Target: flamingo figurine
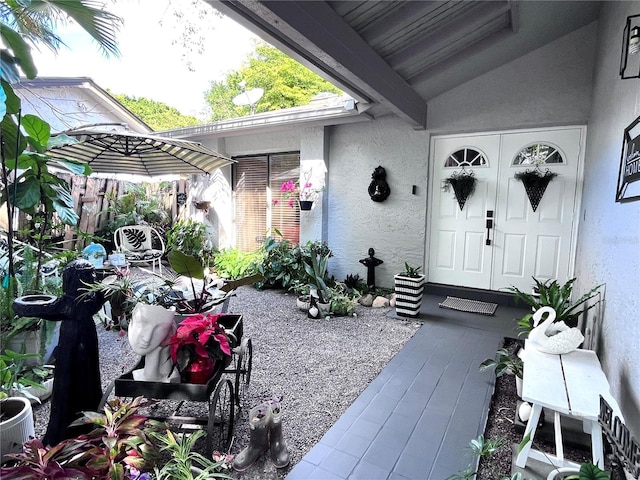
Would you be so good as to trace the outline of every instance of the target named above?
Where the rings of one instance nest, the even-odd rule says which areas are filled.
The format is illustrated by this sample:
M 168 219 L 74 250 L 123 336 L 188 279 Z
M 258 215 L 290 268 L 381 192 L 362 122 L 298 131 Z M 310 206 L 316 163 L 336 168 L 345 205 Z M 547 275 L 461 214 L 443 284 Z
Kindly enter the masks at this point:
M 544 353 L 555 354 L 565 354 L 577 349 L 580 344 L 585 340 L 579 328 L 569 327 L 562 321 L 554 323 L 556 316 L 556 312 L 552 307 L 546 306 L 540 308 L 534 312 L 533 317 L 534 328 L 530 331 L 528 339 L 534 348 Z M 541 323 L 540 323 L 545 313 L 547 318 Z

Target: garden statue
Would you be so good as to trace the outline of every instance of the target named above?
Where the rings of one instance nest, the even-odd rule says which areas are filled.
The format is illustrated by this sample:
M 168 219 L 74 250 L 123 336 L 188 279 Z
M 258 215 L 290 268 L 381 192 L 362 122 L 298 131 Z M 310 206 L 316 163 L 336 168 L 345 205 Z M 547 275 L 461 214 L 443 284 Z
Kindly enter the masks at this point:
M 173 368 L 173 363 L 170 356 L 170 347 L 164 343 L 169 340 L 176 330 L 174 319 L 175 312 L 155 305 L 138 304 L 134 309 L 128 331 L 128 339 L 133 351 L 138 354 L 144 356 L 144 367 L 133 371 L 133 379 L 139 381 L 146 381 L 176 383 L 180 382 L 180 374 L 178 370 Z
M 90 262 L 81 259 L 70 262 L 63 272 L 63 295 L 58 298 L 46 295 L 33 295 L 17 298 L 13 305 L 14 310 L 19 316 L 36 317 L 52 321 L 61 321 L 58 346 L 55 351 L 55 369 L 50 418 L 46 434 L 43 439 L 43 444 L 52 446 L 77 434 L 69 425 L 82 415 L 82 411 L 97 411 L 102 397 L 98 352 L 98 340 L 93 315 L 98 312 L 105 300 L 103 295 L 99 292 L 86 293 L 87 286 L 96 282 L 95 270 Z
M 368 253 L 369 257 L 360 260 L 358 261 L 367 267 L 367 286 L 371 288 L 375 288 L 375 267 L 383 263 L 383 261 L 379 259 L 374 257 L 375 252 L 373 248 L 369 248 Z

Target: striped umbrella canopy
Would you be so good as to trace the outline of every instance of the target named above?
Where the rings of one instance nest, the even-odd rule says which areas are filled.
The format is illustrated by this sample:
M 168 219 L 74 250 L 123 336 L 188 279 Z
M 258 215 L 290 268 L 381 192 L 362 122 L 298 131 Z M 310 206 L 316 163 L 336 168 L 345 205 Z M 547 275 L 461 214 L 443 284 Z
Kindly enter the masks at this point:
M 72 130 L 64 134 L 75 138 L 79 142 L 51 147 L 46 154 L 61 159 L 73 159 L 85 162 L 97 173 L 132 174 L 147 176 L 158 176 L 176 174 L 193 174 L 210 173 L 220 167 L 234 163 L 234 161 L 196 142 L 137 133 L 113 131 Z

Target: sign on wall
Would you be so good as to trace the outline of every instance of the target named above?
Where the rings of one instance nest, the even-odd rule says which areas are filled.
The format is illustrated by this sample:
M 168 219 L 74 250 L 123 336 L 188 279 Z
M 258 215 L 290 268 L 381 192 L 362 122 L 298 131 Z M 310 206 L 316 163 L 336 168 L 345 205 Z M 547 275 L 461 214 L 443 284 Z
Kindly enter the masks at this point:
M 620 166 L 616 196 L 616 202 L 623 202 L 636 200 L 640 200 L 640 117 L 639 117 L 625 129 L 624 134 Z

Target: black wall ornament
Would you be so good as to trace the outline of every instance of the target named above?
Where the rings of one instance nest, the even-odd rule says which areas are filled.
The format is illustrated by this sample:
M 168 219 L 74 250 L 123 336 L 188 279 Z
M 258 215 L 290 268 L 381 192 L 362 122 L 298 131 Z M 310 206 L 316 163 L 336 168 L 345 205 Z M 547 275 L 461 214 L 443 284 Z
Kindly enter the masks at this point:
M 531 205 L 534 212 L 536 211 L 540 203 L 548 185 L 552 179 L 559 174 L 552 172 L 548 169 L 543 173 L 537 166 L 535 169 L 522 171 L 515 174 L 514 178 L 523 182 L 523 184 Z
M 381 202 L 385 200 L 389 197 L 390 193 L 390 188 L 386 181 L 386 170 L 382 166 L 378 166 L 374 171 L 372 175 L 372 180 L 368 188 L 368 192 L 372 200 L 376 202 Z
M 476 183 L 476 179 L 472 171 L 467 171 L 463 168 L 460 172 L 455 172 L 449 177 L 443 180 L 443 188 L 448 191 L 450 187 L 453 189 L 455 197 L 458 203 L 460 210 L 462 210 L 467 200 L 474 192 Z

